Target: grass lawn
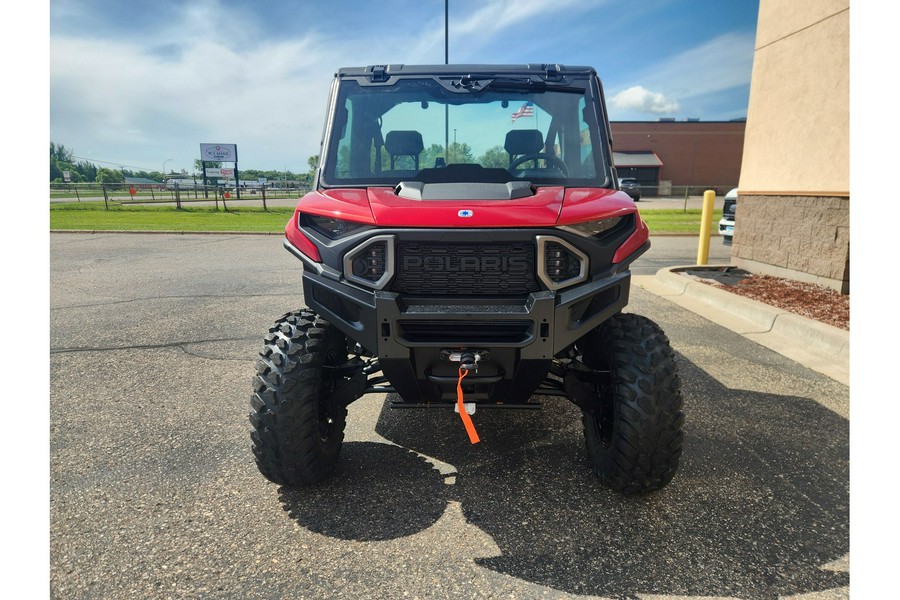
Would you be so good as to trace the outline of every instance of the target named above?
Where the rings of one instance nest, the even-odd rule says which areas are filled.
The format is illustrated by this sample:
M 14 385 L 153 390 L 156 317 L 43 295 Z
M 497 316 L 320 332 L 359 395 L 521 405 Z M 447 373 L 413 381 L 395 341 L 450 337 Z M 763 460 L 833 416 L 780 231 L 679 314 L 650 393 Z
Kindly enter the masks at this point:
M 203 231 L 281 232 L 294 210 L 289 207 L 274 207 L 265 212 L 259 207 L 237 207 L 226 211 L 212 207 L 189 207 L 178 210 L 170 206 L 126 206 L 110 205 L 110 210 L 105 210 L 103 203 L 84 202 L 51 204 L 50 209 L 50 229 L 107 230 Z
M 639 206 L 639 211 L 642 218 L 647 224 L 651 234 L 658 233 L 674 233 L 699 234 L 701 222 L 701 209 L 689 209 L 685 211 L 681 209 L 649 209 L 641 210 Z M 718 230 L 718 223 L 722 216 L 722 209 L 715 209 L 713 214 L 711 231 L 715 234 Z
M 228 212 L 212 207 L 186 207 L 179 211 L 170 206 L 125 206 L 111 203 L 109 211 L 105 210 L 102 202 L 54 203 L 50 207 L 50 229 L 71 230 L 113 230 L 204 231 L 281 232 L 294 210 L 288 207 L 274 207 L 264 212 L 261 207 L 242 207 L 230 208 Z M 642 210 L 641 215 L 652 233 L 699 233 L 701 214 L 700 209 L 663 209 L 659 210 Z M 716 209 L 713 216 L 713 232 L 717 231 L 717 224 L 722 211 Z

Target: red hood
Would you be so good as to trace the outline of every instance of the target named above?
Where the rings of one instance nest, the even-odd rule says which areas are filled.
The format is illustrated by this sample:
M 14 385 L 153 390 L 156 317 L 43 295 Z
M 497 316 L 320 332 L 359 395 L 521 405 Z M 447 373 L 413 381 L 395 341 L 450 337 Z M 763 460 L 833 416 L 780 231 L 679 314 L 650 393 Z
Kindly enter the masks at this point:
M 607 189 L 550 187 L 538 187 L 534 196 L 509 200 L 412 200 L 398 197 L 390 186 L 367 189 L 340 189 L 313 191 L 305 195 L 298 203 L 297 210 L 313 214 L 328 216 L 385 227 L 456 227 L 479 228 L 547 227 L 578 223 L 638 212 L 633 202 L 625 193 Z

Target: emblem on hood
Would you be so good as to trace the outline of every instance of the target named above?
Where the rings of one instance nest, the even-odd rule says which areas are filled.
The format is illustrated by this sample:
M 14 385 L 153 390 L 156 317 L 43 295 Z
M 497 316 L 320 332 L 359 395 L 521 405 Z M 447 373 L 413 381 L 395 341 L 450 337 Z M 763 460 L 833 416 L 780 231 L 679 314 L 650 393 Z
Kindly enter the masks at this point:
M 458 216 L 461 217 L 465 218 L 472 217 L 474 213 L 472 210 L 468 209 L 463 209 L 458 211 Z

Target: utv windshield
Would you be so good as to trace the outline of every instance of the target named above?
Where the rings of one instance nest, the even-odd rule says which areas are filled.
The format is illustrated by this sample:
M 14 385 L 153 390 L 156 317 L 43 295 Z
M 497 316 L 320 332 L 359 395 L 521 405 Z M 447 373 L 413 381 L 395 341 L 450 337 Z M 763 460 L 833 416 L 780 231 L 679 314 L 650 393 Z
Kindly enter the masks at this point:
M 397 185 L 400 181 L 505 183 L 511 181 L 528 181 L 535 185 L 604 186 L 608 184 L 605 152 L 589 78 L 562 85 L 524 79 L 494 79 L 466 86 L 447 78 L 402 78 L 392 84 L 374 85 L 348 78 L 340 81 L 326 147 L 321 184 L 329 186 Z

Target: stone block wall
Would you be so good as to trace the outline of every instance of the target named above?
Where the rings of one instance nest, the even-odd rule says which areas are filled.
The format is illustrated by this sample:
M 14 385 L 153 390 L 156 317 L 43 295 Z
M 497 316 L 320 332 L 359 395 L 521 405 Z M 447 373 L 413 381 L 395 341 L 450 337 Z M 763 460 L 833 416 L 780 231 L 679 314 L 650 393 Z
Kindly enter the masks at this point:
M 814 283 L 849 293 L 849 197 L 816 196 L 748 195 L 739 194 L 736 212 L 732 254 L 734 264 L 749 271 Z

